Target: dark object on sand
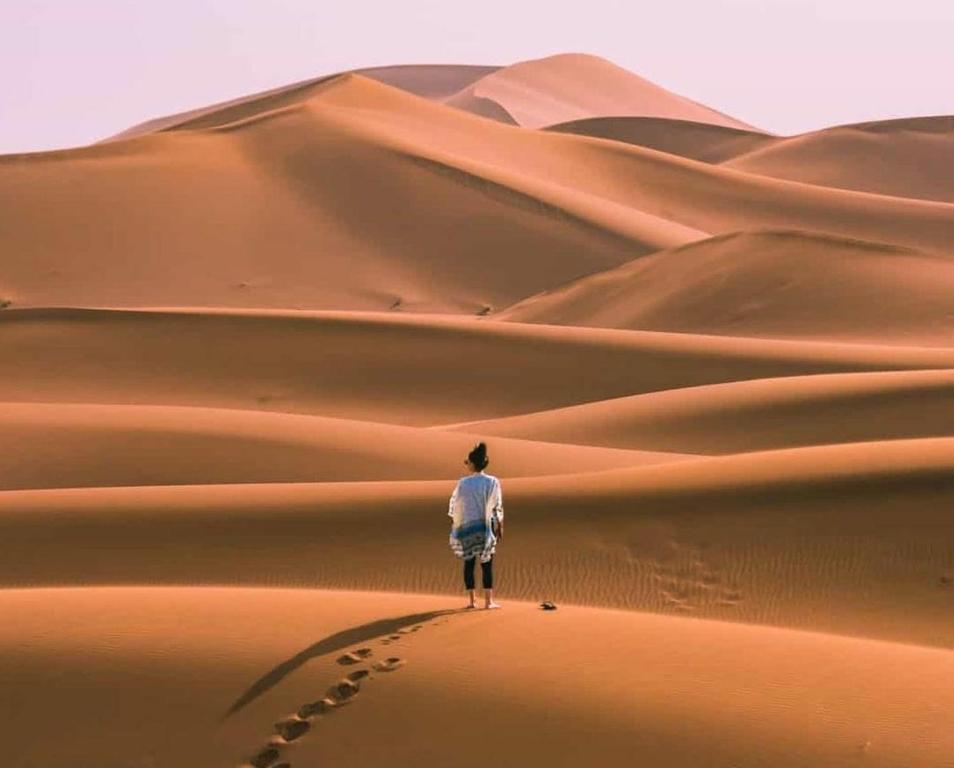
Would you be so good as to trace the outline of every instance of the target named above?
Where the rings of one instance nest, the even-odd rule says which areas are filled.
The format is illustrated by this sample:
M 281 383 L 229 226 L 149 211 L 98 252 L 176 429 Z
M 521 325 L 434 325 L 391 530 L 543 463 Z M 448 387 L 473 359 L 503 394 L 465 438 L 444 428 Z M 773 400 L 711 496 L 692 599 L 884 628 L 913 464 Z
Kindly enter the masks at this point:
M 553 602 L 545 601 L 540 604 L 540 607 L 544 610 L 549 611 L 556 610 L 557 606 Z

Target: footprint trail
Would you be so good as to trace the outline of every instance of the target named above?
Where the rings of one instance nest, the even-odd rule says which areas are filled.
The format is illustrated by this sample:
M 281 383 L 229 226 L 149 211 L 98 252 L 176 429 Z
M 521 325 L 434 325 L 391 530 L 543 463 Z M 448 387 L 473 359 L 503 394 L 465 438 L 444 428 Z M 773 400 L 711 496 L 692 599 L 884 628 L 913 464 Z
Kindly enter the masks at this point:
M 345 667 L 355 666 L 366 662 L 370 663 L 370 668 L 364 667 L 353 670 L 330 687 L 322 698 L 300 705 L 295 714 L 286 716 L 274 724 L 276 735 L 244 764 L 241 768 L 293 768 L 284 751 L 311 735 L 315 721 L 332 713 L 336 709 L 352 702 L 362 689 L 362 684 L 373 679 L 375 673 L 390 673 L 398 670 L 406 664 L 403 658 L 394 655 L 373 662 L 374 651 L 368 647 L 358 647 L 337 657 L 335 661 L 337 665 Z M 424 628 L 424 623 L 410 626 L 401 626 L 380 641 L 383 646 L 405 639 Z

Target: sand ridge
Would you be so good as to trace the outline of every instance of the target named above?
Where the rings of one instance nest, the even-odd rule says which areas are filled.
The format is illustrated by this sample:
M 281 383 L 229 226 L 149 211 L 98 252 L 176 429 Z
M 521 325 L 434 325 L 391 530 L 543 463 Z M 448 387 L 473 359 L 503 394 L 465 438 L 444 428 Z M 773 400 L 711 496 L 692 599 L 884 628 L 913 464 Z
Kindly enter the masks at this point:
M 951 437 L 796 448 L 689 460 L 678 463 L 506 481 L 508 505 L 520 511 L 519 533 L 501 556 L 509 595 L 530 599 L 547 596 L 562 601 L 781 625 L 950 647 L 950 626 L 945 609 L 954 559 L 947 508 L 951 492 Z M 0 526 L 11 551 L 0 566 L 0 582 L 9 585 L 94 584 L 224 584 L 433 591 L 453 590 L 457 575 L 440 552 L 448 529 L 440 521 L 452 484 L 445 481 L 302 483 L 58 489 L 0 492 Z M 190 557 L 182 558 L 182 541 L 190 541 Z M 880 590 L 864 588 L 874 579 Z
M 724 164 L 738 169 L 770 176 L 847 189 L 861 190 L 886 195 L 954 202 L 954 187 L 950 182 L 954 161 L 954 117 L 938 116 L 884 121 L 834 127 L 753 147 L 726 160 Z
M 494 315 L 499 319 L 574 325 L 780 338 L 820 339 L 920 346 L 954 346 L 954 262 L 948 257 L 882 244 L 799 231 L 756 231 L 728 234 L 647 256 L 524 300 Z
M 0 458 L 0 489 L 48 488 L 284 482 L 303 482 L 456 478 L 457 468 L 448 466 L 447 456 L 466 453 L 479 436 L 300 414 L 176 406 L 55 403 L 1 403 L 0 426 L 9 440 L 23 447 Z M 690 458 L 679 453 L 606 449 L 505 439 L 496 441 L 495 450 L 511 476 L 600 469 Z
M 447 429 L 554 442 L 712 454 L 724 454 L 776 448 L 949 435 L 954 431 L 954 370 L 938 370 L 821 374 L 767 378 L 667 390 L 490 420 L 442 426 Z
M 204 310 L 8 309 L 0 313 L 0 337 L 10 369 L 0 381 L 1 401 L 177 405 L 303 413 L 366 421 L 421 426 L 488 419 L 661 390 L 770 377 L 847 372 L 954 368 L 954 349 L 775 340 L 524 324 L 476 318 L 389 313 Z M 449 364 L 448 359 L 483 359 L 493 363 L 472 368 Z M 467 397 L 475 388 L 493 393 L 493 397 Z
M 954 150 L 954 117 L 942 116 L 898 119 L 832 127 L 795 136 L 778 137 L 759 132 L 699 121 L 661 117 L 614 116 L 584 118 L 550 126 L 546 130 L 612 140 L 762 175 L 819 185 L 874 193 L 889 196 L 952 202 L 954 197 L 950 182 Z

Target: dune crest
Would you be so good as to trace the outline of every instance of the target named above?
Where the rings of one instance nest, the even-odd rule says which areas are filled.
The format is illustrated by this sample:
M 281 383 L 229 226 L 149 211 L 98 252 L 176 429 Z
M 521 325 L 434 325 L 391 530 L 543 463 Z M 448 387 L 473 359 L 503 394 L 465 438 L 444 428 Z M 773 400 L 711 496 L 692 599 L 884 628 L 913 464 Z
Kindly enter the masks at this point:
M 720 455 L 777 448 L 951 435 L 954 431 L 954 370 L 935 370 L 821 374 L 766 378 L 666 390 L 490 420 L 444 426 L 443 429 L 536 440 L 634 449 Z
M 757 231 L 728 234 L 652 255 L 525 300 L 495 315 L 498 319 L 675 332 L 896 344 L 915 346 L 954 346 L 954 261 L 949 258 L 883 244 L 794 231 Z
M 954 117 L 941 116 L 867 123 L 837 127 L 757 145 L 726 160 L 724 165 L 743 171 L 808 183 L 902 197 L 954 202 Z
M 468 109 L 473 99 L 486 99 L 495 102 L 510 115 L 517 124 L 531 129 L 579 119 L 625 115 L 683 119 L 743 129 L 752 128 L 740 121 L 666 90 L 599 57 L 582 54 L 561 54 L 512 65 L 490 73 L 468 86 L 446 103 Z
M 579 119 L 547 126 L 548 131 L 606 139 L 648 148 L 704 162 L 718 163 L 765 146 L 774 146 L 777 139 L 770 135 L 752 130 L 699 121 L 661 117 L 598 117 Z

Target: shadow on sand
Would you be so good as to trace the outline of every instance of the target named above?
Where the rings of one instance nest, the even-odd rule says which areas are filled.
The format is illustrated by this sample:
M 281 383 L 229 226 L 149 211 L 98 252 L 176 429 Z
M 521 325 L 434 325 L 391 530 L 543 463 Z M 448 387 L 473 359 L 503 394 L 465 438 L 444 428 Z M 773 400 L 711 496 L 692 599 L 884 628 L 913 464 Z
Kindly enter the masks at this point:
M 393 633 L 407 626 L 431 620 L 440 616 L 465 612 L 465 609 L 447 609 L 435 611 L 418 613 L 378 620 L 344 630 L 322 639 L 279 664 L 260 678 L 234 702 L 224 716 L 225 719 L 236 713 L 276 685 L 288 675 L 315 657 L 340 650 L 355 644 L 361 643 L 379 636 Z

